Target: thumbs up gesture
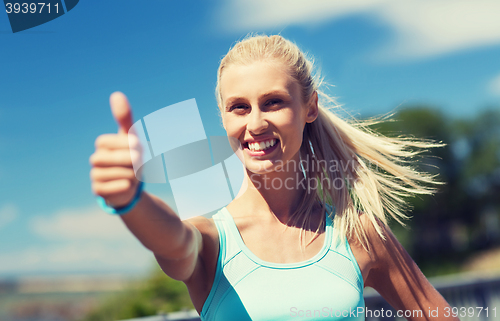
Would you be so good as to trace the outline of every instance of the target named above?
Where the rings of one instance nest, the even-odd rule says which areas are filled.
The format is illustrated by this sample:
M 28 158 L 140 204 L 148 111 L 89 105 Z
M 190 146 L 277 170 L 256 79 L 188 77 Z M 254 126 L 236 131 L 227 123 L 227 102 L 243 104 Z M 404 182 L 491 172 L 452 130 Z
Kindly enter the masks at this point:
M 105 134 L 98 137 L 95 142 L 95 151 L 91 156 L 89 160 L 92 167 L 90 172 L 91 184 L 94 194 L 103 197 L 110 206 L 117 207 L 121 207 L 127 205 L 133 198 L 139 183 L 135 176 L 133 165 L 134 163 L 138 164 L 141 156 L 141 150 L 139 140 L 133 133 L 129 134 L 129 130 L 133 123 L 131 108 L 125 95 L 120 92 L 115 92 L 110 97 L 110 104 L 112 113 L 118 126 L 118 134 Z

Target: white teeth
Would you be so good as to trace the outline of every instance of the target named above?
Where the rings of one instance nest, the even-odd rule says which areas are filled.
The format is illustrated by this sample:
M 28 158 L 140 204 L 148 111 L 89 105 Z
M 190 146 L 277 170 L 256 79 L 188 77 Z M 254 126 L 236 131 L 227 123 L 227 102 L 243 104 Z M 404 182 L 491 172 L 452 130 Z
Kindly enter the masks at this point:
M 273 146 L 277 143 L 276 139 L 270 139 L 272 140 L 265 141 L 258 143 L 248 143 L 248 148 L 253 151 L 259 151 L 268 149 L 268 148 Z

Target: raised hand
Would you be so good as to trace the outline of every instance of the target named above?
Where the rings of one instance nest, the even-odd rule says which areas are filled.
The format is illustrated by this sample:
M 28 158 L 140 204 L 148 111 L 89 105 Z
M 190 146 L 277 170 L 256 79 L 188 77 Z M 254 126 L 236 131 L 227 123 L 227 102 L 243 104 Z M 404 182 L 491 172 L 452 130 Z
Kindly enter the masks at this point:
M 110 104 L 112 113 L 118 125 L 118 134 L 104 134 L 99 136 L 95 142 L 95 151 L 90 158 L 90 163 L 92 167 L 90 172 L 91 184 L 94 194 L 103 197 L 110 206 L 119 207 L 127 205 L 133 198 L 139 182 L 135 176 L 133 165 L 134 161 L 138 165 L 141 155 L 141 148 L 139 140 L 135 135 L 128 133 L 129 129 L 133 124 L 132 112 L 128 101 L 125 95 L 120 92 L 115 92 L 110 97 Z

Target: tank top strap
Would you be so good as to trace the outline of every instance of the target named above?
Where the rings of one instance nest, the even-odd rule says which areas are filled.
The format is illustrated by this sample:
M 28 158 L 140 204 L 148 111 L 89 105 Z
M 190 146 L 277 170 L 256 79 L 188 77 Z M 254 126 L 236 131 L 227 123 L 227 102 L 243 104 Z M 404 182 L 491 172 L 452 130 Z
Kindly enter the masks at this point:
M 236 243 L 233 238 L 232 234 L 229 227 L 230 222 L 225 214 L 224 208 L 215 213 L 212 217 L 217 229 L 219 237 L 219 252 L 218 256 L 215 276 L 211 290 L 202 308 L 200 315 L 202 320 L 210 320 L 215 308 L 220 300 L 222 295 L 231 287 L 230 283 L 223 271 L 228 262 L 232 258 L 239 252 Z M 217 303 L 214 305 L 211 303 L 213 302 Z
M 215 223 L 218 229 L 219 233 L 220 247 L 224 246 L 224 251 L 223 255 L 220 260 L 223 266 L 230 260 L 242 251 L 239 246 L 235 234 L 234 236 L 235 230 L 234 221 L 225 207 L 218 212 L 213 217 Z
M 325 215 L 325 223 L 326 221 L 325 232 L 330 236 L 330 240 L 327 241 L 329 245 L 329 249 L 331 249 L 334 244 L 335 229 L 334 226 L 335 208 L 333 207 L 329 204 L 325 203 L 326 212 Z
M 335 207 L 326 204 L 327 210 L 330 214 L 331 220 L 326 220 L 331 222 L 332 234 L 331 232 L 332 238 L 330 244 L 329 254 L 325 258 L 320 264 L 328 267 L 333 272 L 338 275 L 339 275 L 354 286 L 358 291 L 363 292 L 364 284 L 360 269 L 352 251 L 346 236 L 341 238 L 338 228 L 335 227 L 333 220 L 335 216 Z

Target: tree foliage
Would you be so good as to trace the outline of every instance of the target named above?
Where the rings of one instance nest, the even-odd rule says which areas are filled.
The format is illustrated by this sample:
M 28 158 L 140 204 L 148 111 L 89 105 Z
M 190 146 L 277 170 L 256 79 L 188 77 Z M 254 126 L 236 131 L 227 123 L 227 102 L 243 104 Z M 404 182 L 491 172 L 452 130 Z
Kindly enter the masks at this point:
M 194 308 L 192 304 L 186 287 L 182 282 L 174 280 L 165 275 L 159 267 L 156 267 L 149 277 L 138 284 L 132 285 L 124 292 L 111 296 L 100 304 L 97 308 L 82 319 L 82 321 L 99 321 L 122 320 L 159 314 L 182 310 L 186 309 L 190 310 Z
M 397 235 L 403 242 L 406 248 L 428 276 L 459 271 L 462 263 L 473 253 L 500 245 L 500 109 L 491 109 L 474 118 L 460 119 L 449 119 L 435 109 L 422 106 L 403 109 L 395 115 L 394 120 L 377 125 L 377 130 L 386 135 L 403 135 L 445 142 L 447 147 L 431 150 L 419 161 L 419 167 L 426 171 L 439 174 L 439 179 L 445 183 L 437 194 L 431 197 L 416 197 L 409 200 L 413 208 L 413 219 L 408 222 L 410 228 L 405 230 L 393 224 Z

